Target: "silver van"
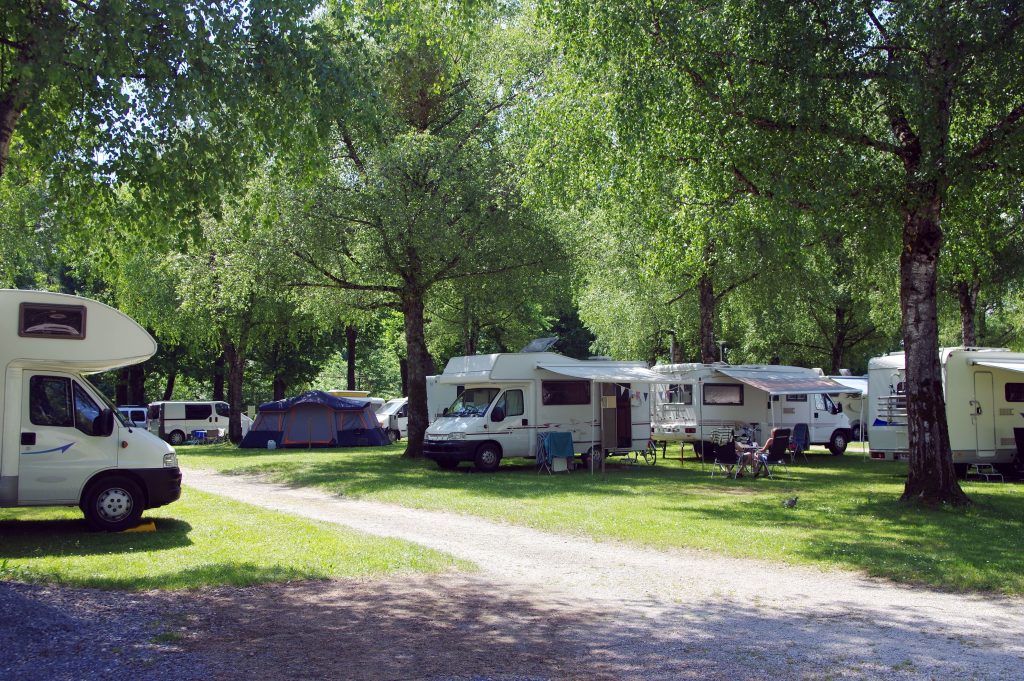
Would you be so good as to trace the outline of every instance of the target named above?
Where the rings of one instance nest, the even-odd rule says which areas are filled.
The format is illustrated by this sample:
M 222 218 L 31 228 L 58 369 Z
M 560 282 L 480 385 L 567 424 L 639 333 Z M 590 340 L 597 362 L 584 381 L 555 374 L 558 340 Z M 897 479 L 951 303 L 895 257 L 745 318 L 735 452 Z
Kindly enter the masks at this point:
M 230 409 L 228 403 L 221 401 L 162 401 L 149 404 L 148 412 L 148 430 L 175 446 L 179 445 L 193 437 L 196 431 L 203 431 L 208 439 L 221 438 L 226 436 L 229 424 Z

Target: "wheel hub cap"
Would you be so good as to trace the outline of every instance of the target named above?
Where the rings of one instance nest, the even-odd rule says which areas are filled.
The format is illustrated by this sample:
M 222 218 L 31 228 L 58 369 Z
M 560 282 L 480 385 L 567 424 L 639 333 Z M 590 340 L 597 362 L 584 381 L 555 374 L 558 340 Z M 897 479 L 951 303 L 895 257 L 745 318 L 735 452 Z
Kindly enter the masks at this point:
M 120 488 L 113 488 L 104 491 L 99 496 L 96 503 L 99 515 L 105 520 L 109 522 L 116 522 L 128 516 L 132 510 L 132 500 L 130 495 L 124 490 Z

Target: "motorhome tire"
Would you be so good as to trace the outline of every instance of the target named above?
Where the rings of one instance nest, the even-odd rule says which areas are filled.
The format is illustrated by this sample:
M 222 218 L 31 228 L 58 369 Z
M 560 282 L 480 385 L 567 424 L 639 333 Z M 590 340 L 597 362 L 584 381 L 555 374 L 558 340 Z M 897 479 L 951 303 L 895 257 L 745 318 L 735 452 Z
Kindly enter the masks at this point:
M 139 485 L 129 477 L 112 475 L 100 479 L 91 484 L 83 497 L 81 506 L 90 527 L 98 531 L 117 532 L 134 527 L 138 524 L 145 506 L 145 498 Z
M 183 444 L 185 440 L 185 435 L 182 431 L 178 430 L 174 430 L 169 434 L 168 439 L 169 443 L 174 446 L 179 446 Z
M 443 470 L 454 470 L 459 464 L 459 460 L 451 456 L 439 456 L 436 460 L 438 467 Z
M 387 436 L 390 443 L 393 443 L 400 439 L 400 431 L 393 429 L 389 429 L 387 432 Z
M 501 452 L 497 445 L 490 443 L 485 443 L 477 449 L 474 460 L 475 468 L 481 472 L 493 472 L 497 470 L 499 466 L 501 458 Z
M 847 448 L 848 442 L 848 437 L 846 432 L 841 430 L 836 430 L 832 435 L 829 442 L 828 447 L 833 456 L 838 456 L 844 454 Z

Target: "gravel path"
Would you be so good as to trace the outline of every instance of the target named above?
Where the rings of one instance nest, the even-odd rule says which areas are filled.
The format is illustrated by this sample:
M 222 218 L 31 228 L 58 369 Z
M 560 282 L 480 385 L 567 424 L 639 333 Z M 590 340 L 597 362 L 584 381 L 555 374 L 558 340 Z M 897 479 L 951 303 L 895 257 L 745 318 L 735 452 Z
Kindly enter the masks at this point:
M 1024 674 L 1024 600 L 952 594 L 890 584 L 845 572 L 828 572 L 686 551 L 663 552 L 542 532 L 470 517 L 340 498 L 310 488 L 292 488 L 258 480 L 191 470 L 185 475 L 189 485 L 239 500 L 324 521 L 340 523 L 372 534 L 406 539 L 476 562 L 482 569 L 478 575 L 448 577 L 447 587 L 470 599 L 505 600 L 486 629 L 500 640 L 527 634 L 517 617 L 546 613 L 564 620 L 551 643 L 551 660 L 571 665 L 560 672 L 542 670 L 541 676 L 605 675 L 617 678 L 855 678 L 1020 679 Z M 516 660 L 489 659 L 488 673 L 519 674 Z

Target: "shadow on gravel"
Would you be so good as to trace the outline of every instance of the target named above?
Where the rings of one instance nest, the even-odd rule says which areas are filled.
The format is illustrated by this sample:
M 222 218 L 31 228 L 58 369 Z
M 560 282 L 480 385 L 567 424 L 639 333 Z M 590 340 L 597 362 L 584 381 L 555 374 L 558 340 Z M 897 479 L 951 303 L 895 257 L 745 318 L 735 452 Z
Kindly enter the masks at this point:
M 157 518 L 157 532 L 104 533 L 92 531 L 83 520 L 10 520 L 0 521 L 0 559 L 37 558 L 56 556 L 93 555 L 115 553 L 122 550 L 145 551 L 157 551 L 192 545 L 188 535 L 192 528 L 189 523 L 174 519 Z M 152 519 L 145 517 L 144 522 Z
M 988 639 L 983 647 L 970 631 L 957 641 L 941 633 L 946 626 L 940 618 L 902 617 L 898 604 L 835 603 L 827 612 L 783 612 L 763 609 L 726 595 L 692 605 L 623 600 L 601 606 L 552 595 L 523 594 L 479 579 L 449 575 L 382 582 L 307 582 L 246 589 L 219 589 L 196 593 L 189 605 L 196 618 L 182 648 L 196 654 L 207 668 L 233 678 L 460 679 L 749 679 L 853 677 L 861 679 L 1001 677 L 1019 669 L 1019 648 L 1013 642 L 1021 627 L 1007 614 L 1005 641 Z

